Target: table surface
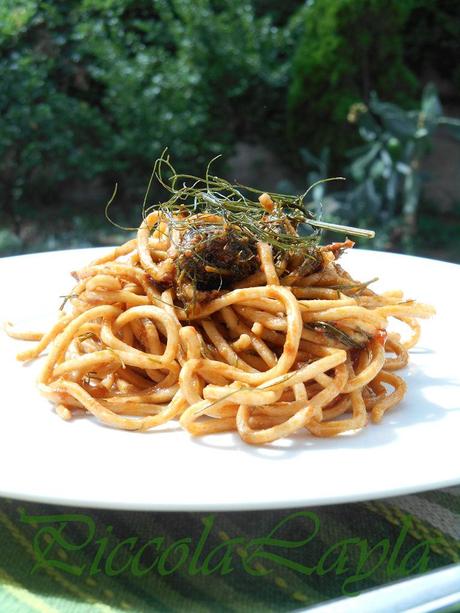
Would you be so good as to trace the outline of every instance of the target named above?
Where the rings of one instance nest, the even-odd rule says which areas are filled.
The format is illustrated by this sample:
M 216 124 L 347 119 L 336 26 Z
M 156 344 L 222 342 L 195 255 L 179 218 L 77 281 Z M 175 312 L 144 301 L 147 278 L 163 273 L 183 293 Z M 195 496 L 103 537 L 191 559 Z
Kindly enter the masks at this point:
M 244 612 L 297 611 L 340 596 L 353 594 L 400 579 L 460 562 L 460 490 L 460 486 L 411 495 L 352 504 L 282 510 L 221 513 L 194 512 L 186 513 L 120 512 L 39 504 L 0 498 L 0 611 L 27 613 L 34 610 L 41 613 L 95 611 L 231 611 Z

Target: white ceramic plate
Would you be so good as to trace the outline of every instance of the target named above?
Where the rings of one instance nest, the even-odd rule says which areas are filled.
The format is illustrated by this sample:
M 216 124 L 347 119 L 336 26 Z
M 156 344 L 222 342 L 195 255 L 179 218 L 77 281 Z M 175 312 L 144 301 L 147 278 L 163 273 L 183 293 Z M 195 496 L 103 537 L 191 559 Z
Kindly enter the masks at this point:
M 359 433 L 321 440 L 305 433 L 259 448 L 243 444 L 235 434 L 219 434 L 193 439 L 175 422 L 144 434 L 109 429 L 88 418 L 65 422 L 56 416 L 51 405 L 39 395 L 34 383 L 42 361 L 25 366 L 15 361 L 15 353 L 27 345 L 0 334 L 0 495 L 44 502 L 119 509 L 160 510 L 250 510 L 348 502 L 396 495 L 460 483 L 459 441 L 460 431 L 459 304 L 460 266 L 421 258 L 361 250 L 344 255 L 341 264 L 361 281 L 380 276 L 376 289 L 404 288 L 407 297 L 436 305 L 437 317 L 424 323 L 420 344 L 411 353 L 411 364 L 403 373 L 409 388 L 406 398 L 377 425 L 370 425 Z M 40 329 L 52 321 L 65 293 L 74 285 L 68 273 L 95 258 L 102 251 L 84 249 L 0 259 L 1 302 L 0 321 L 11 320 L 24 327 Z

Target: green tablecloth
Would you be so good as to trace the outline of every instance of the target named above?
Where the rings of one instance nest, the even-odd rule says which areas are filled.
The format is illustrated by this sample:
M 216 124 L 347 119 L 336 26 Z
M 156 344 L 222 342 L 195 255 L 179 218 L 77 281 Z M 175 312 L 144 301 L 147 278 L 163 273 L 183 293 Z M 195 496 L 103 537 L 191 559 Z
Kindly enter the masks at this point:
M 74 508 L 0 499 L 0 612 L 38 611 L 42 613 L 93 611 L 292 611 L 347 594 L 353 594 L 397 579 L 460 562 L 460 486 L 412 495 L 354 504 L 259 512 L 210 513 L 204 512 L 182 513 L 126 512 Z

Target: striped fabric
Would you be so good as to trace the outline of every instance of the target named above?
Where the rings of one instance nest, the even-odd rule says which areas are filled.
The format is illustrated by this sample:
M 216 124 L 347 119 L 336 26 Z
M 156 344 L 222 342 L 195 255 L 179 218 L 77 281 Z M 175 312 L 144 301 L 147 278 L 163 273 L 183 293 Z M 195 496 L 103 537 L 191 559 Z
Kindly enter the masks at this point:
M 123 512 L 63 507 L 0 499 L 0 612 L 25 613 L 148 611 L 247 612 L 293 611 L 344 595 L 352 595 L 397 579 L 460 562 L 460 486 L 418 494 L 354 504 L 260 512 L 204 513 L 169 513 Z

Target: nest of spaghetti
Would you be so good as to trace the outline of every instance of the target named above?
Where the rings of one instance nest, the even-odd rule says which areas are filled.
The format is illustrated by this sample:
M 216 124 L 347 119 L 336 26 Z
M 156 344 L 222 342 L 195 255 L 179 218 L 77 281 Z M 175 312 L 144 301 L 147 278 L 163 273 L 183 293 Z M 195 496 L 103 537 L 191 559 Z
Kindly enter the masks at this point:
M 367 284 L 355 280 L 337 263 L 342 252 L 354 245 L 349 241 L 321 246 L 315 229 L 310 235 L 300 236 L 299 225 L 312 219 L 308 215 L 299 220 L 297 207 L 290 207 L 277 195 L 260 193 L 248 203 L 214 190 L 209 176 L 201 188 L 206 206 L 196 209 L 196 199 L 176 198 L 174 208 L 158 206 L 146 212 L 135 237 L 74 273 L 76 284 L 54 326 L 46 334 L 8 332 L 14 337 L 39 341 L 35 347 L 17 355 L 23 361 L 34 359 L 47 350 L 38 388 L 55 406 L 57 414 L 66 419 L 89 414 L 107 426 L 129 430 L 146 431 L 175 419 L 192 436 L 228 431 L 237 433 L 248 444 L 265 444 L 300 431 L 323 438 L 363 429 L 370 421 L 376 423 L 405 396 L 406 382 L 394 373 L 408 364 L 408 350 L 416 344 L 420 330 L 416 319 L 432 316 L 433 308 L 404 298 L 400 290 L 376 294 Z M 411 333 L 406 341 L 388 328 L 391 317 L 402 321 Z M 244 221 L 249 211 L 254 222 L 250 228 Z

